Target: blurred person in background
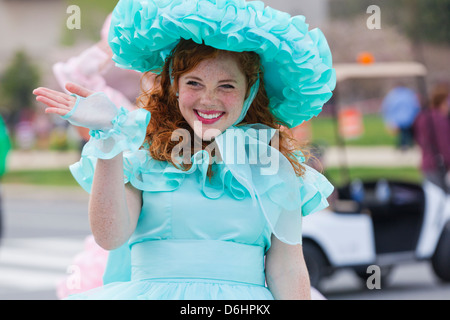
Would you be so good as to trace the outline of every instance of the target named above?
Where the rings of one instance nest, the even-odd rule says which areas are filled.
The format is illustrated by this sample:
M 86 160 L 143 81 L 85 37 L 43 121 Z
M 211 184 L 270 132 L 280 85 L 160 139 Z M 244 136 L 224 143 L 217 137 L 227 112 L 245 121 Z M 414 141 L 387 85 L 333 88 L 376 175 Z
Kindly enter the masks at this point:
M 383 101 L 382 106 L 382 112 L 385 123 L 390 130 L 397 134 L 398 137 L 397 146 L 400 150 L 407 150 L 413 146 L 414 142 L 413 124 L 420 110 L 420 103 L 416 93 L 412 89 L 408 88 L 401 84 L 400 84 L 390 91 Z
M 10 151 L 11 145 L 7 128 L 4 122 L 2 117 L 0 115 L 0 180 L 6 171 L 6 163 L 8 152 Z M 1 183 L 0 186 L 0 238 L 2 234 L 2 208 L 1 187 Z
M 414 129 L 415 133 L 415 138 L 422 151 L 422 158 L 421 169 L 424 175 L 425 179 L 435 184 L 448 192 L 449 188 L 450 148 L 450 95 L 449 84 L 442 83 L 437 85 L 432 89 L 430 103 L 430 108 L 423 109 L 415 121 Z
M 75 83 L 93 91 L 105 93 L 116 105 L 121 106 L 131 111 L 136 108 L 135 102 L 140 93 L 139 89 L 139 85 L 142 74 L 136 71 L 124 69 L 116 67 L 112 59 L 112 52 L 108 43 L 108 34 L 111 21 L 111 15 L 109 15 L 104 22 L 101 32 L 101 40 L 97 43 L 65 62 L 58 62 L 53 67 L 53 72 L 61 88 L 67 92 L 65 88 L 66 83 L 71 82 Z M 90 139 L 89 130 L 81 127 L 76 127 L 82 141 L 81 147 Z

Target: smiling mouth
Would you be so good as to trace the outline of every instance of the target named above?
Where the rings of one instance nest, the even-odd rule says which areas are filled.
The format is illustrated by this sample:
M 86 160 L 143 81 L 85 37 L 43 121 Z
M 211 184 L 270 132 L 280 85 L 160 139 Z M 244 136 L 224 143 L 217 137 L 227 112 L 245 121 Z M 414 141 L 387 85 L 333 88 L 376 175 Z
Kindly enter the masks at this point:
M 216 120 L 220 118 L 226 113 L 224 112 L 209 112 L 207 113 L 199 111 L 194 109 L 195 112 L 199 118 L 206 120 Z

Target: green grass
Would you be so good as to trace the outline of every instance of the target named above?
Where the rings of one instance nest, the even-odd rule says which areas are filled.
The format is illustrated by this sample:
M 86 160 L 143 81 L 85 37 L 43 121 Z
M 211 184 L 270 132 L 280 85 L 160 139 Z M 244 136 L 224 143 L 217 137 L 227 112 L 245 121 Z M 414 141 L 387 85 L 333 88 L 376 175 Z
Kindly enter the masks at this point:
M 391 180 L 395 180 L 420 184 L 423 178 L 422 174 L 419 168 L 411 167 L 379 168 L 381 167 L 350 167 L 348 171 L 350 180 L 357 178 L 361 179 L 363 181 L 371 181 L 383 178 Z M 345 173 L 343 174 L 341 169 L 335 167 L 333 168 L 327 168 L 324 173 L 333 185 L 340 186 L 345 182 Z
M 56 186 L 77 186 L 77 183 L 68 169 L 60 169 L 58 170 L 38 170 L 16 171 L 10 171 L 5 174 L 2 179 L 2 183 L 29 184 L 35 185 Z
M 346 144 L 352 146 L 380 146 L 382 145 L 395 146 L 396 138 L 393 134 L 389 133 L 385 126 L 383 120 L 380 116 L 372 115 L 366 115 L 363 119 L 364 132 L 359 138 L 352 140 L 346 140 Z M 311 120 L 312 138 L 312 142 L 318 144 L 328 146 L 332 146 L 337 144 L 335 124 L 335 119 L 328 117 L 319 117 Z

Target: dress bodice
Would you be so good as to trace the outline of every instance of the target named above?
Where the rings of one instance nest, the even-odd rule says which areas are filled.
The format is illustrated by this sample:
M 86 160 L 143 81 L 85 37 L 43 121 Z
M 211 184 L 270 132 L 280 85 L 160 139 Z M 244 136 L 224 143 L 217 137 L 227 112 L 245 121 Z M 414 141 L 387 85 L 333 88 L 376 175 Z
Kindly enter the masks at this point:
M 213 199 L 203 196 L 200 184 L 200 177 L 198 173 L 187 176 L 179 188 L 171 192 L 143 192 L 143 205 L 137 227 L 129 242 L 131 244 L 148 240 L 166 240 L 170 239 L 187 240 L 216 240 L 231 241 L 239 243 L 262 246 L 267 250 L 270 245 L 270 239 L 271 231 L 259 207 L 253 203 L 250 194 L 241 200 L 237 200 L 231 196 L 227 190 L 218 199 Z

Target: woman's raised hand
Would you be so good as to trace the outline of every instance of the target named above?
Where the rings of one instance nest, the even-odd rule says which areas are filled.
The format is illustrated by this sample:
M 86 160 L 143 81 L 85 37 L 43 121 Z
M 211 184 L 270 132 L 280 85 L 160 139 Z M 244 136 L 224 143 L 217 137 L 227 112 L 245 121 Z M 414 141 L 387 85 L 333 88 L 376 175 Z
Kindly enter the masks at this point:
M 39 87 L 32 92 L 36 95 L 36 100 L 45 104 L 47 107 L 45 110 L 46 113 L 54 113 L 63 116 L 67 115 L 71 111 L 75 105 L 76 101 L 76 97 L 72 96 L 72 95 L 50 89 L 43 87 Z M 66 89 L 70 92 L 85 98 L 95 93 L 83 87 L 73 83 L 66 83 Z
M 65 88 L 74 95 L 60 92 L 46 88 L 36 88 L 33 92 L 36 96 L 36 100 L 43 103 L 48 106 L 45 110 L 46 113 L 52 113 L 60 115 L 63 119 L 67 120 L 73 125 L 87 128 L 93 130 L 103 130 L 112 128 L 112 121 L 118 113 L 118 108 L 109 99 L 104 93 L 96 93 L 73 83 L 68 83 Z

